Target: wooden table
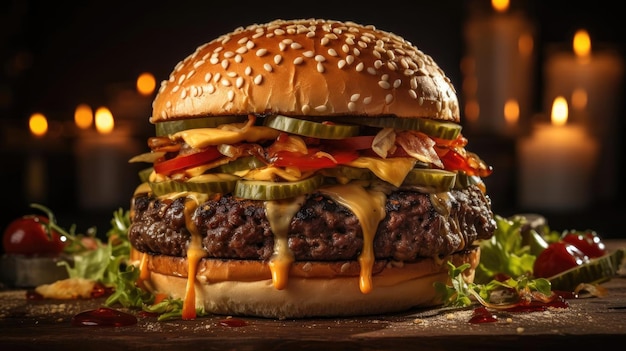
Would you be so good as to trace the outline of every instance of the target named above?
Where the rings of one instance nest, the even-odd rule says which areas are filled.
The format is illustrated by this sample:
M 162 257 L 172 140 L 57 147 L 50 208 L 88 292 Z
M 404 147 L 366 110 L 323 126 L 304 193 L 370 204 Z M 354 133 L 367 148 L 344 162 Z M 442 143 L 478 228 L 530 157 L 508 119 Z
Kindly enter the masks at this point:
M 463 310 L 432 309 L 411 311 L 391 315 L 333 319 L 279 320 L 252 318 L 240 318 L 246 325 L 238 327 L 221 326 L 220 322 L 225 316 L 204 317 L 193 321 L 178 320 L 159 322 L 153 317 L 138 317 L 138 324 L 126 327 L 78 327 L 71 324 L 72 317 L 79 312 L 102 306 L 103 299 L 80 301 L 26 301 L 24 290 L 0 291 L 0 350 L 66 350 L 79 348 L 86 350 L 178 350 L 182 349 L 207 350 L 384 350 L 417 349 L 437 350 L 452 349 L 513 349 L 552 350 L 570 348 L 578 350 L 584 347 L 606 347 L 626 344 L 626 277 L 619 276 L 603 284 L 607 291 L 607 296 L 569 300 L 570 308 L 524 313 L 497 313 L 498 321 L 493 323 L 477 324 L 468 323 L 474 308 Z M 626 240 L 610 240 L 610 247 L 626 247 Z

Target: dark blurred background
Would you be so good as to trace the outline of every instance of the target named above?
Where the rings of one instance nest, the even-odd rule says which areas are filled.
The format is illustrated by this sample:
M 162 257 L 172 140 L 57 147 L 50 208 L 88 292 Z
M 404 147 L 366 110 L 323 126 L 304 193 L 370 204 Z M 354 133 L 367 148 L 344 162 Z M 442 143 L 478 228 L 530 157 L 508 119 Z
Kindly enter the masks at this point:
M 135 186 L 139 184 L 137 173 L 144 165 L 126 163 L 129 157 L 148 150 L 145 140 L 155 131 L 148 121 L 155 92 L 141 95 L 134 88 L 139 74 L 149 71 L 158 83 L 167 78 L 175 65 L 201 44 L 238 27 L 283 18 L 325 18 L 369 24 L 403 36 L 435 59 L 457 88 L 463 112 L 464 135 L 470 140 L 467 149 L 480 155 L 495 171 L 486 181 L 496 214 L 506 215 L 530 211 L 546 216 L 552 229 L 593 229 L 608 237 L 626 237 L 621 221 L 626 209 L 620 197 L 624 192 L 624 123 L 625 109 L 623 96 L 625 40 L 623 18 L 614 1 L 599 0 L 589 4 L 566 1 L 512 0 L 506 13 L 496 13 L 489 0 L 451 0 L 366 4 L 316 1 L 311 4 L 275 1 L 243 4 L 235 1 L 82 1 L 69 6 L 50 1 L 14 0 L 0 3 L 0 142 L 2 195 L 0 221 L 2 230 L 16 216 L 34 212 L 28 204 L 40 203 L 53 210 L 64 228 L 75 224 L 79 232 L 93 225 L 104 235 L 116 208 L 127 209 Z M 591 176 L 581 193 L 568 199 L 572 192 L 543 200 L 544 188 L 530 191 L 540 198 L 525 199 L 520 193 L 524 177 L 534 177 L 557 185 L 577 178 L 576 168 L 562 179 L 542 179 L 540 171 L 522 176 L 519 141 L 531 134 L 534 122 L 549 120 L 552 85 L 564 81 L 547 75 L 565 64 L 550 69 L 546 66 L 556 52 L 572 52 L 572 38 L 578 29 L 586 29 L 592 41 L 592 57 L 602 49 L 618 59 L 598 68 L 611 78 L 597 79 L 586 73 L 580 78 L 600 93 L 589 93 L 588 107 L 593 107 L 596 96 L 602 101 L 601 116 L 585 115 L 578 121 L 600 144 Z M 115 120 L 116 131 L 112 137 L 102 138 L 94 129 L 80 130 L 74 123 L 75 108 L 82 103 L 94 110 L 106 105 Z M 518 107 L 512 129 L 487 105 L 501 104 L 503 92 L 516 95 Z M 34 137 L 29 130 L 29 117 L 35 112 L 45 115 L 49 131 L 41 138 Z M 522 59 L 517 51 L 519 35 L 530 35 L 530 46 Z M 573 138 L 561 144 L 584 144 Z M 609 125 L 596 133 L 594 124 Z M 478 114 L 473 102 L 482 104 Z

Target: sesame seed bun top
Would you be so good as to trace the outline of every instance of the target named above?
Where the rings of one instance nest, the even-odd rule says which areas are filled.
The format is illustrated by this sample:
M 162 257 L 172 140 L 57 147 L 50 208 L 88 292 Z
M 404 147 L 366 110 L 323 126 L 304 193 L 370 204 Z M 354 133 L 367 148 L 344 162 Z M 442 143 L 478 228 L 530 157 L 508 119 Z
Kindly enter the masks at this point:
M 193 117 L 277 113 L 293 116 L 325 116 L 344 115 L 367 116 L 394 115 L 405 118 L 428 118 L 459 122 L 459 105 L 454 87 L 432 58 L 398 35 L 355 23 L 316 19 L 300 20 L 277 20 L 264 24 L 254 24 L 223 35 L 199 47 L 190 55 L 176 65 L 168 80 L 163 81 L 153 104 L 152 123 Z

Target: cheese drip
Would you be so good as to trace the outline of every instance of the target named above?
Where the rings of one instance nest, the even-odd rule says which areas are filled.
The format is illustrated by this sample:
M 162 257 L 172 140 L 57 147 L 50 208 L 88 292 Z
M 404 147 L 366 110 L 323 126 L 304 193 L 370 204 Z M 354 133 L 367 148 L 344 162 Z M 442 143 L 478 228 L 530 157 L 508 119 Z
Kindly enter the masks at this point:
M 352 184 L 347 185 L 328 187 L 320 189 L 321 192 L 329 196 L 339 203 L 351 210 L 357 217 L 361 225 L 363 238 L 363 248 L 358 258 L 359 263 L 361 268 L 360 273 L 359 286 L 362 293 L 366 294 L 371 292 L 372 288 L 372 270 L 375 260 L 373 246 L 374 238 L 379 224 L 386 214 L 385 209 L 386 197 L 384 193 L 377 191 L 369 191 L 360 186 Z
M 137 282 L 137 285 L 142 288 L 145 288 L 145 282 L 149 279 L 150 275 L 150 272 L 148 268 L 148 254 L 146 253 L 142 253 L 140 262 L 139 266 L 140 272 L 139 278 Z
M 288 282 L 288 274 L 294 259 L 293 255 L 289 248 L 288 241 L 288 230 L 292 219 L 304 203 L 304 196 L 301 196 L 291 199 L 267 201 L 264 203 L 265 207 L 265 211 L 272 231 L 274 235 L 274 251 L 269 263 L 269 267 L 271 271 L 272 275 L 273 284 L 276 289 L 281 290 L 285 288 Z
M 200 203 L 198 198 L 194 196 L 188 196 L 185 202 L 185 206 L 184 211 L 186 227 L 191 235 L 190 241 L 188 245 L 187 252 L 188 269 L 187 282 L 185 294 L 183 301 L 182 319 L 188 320 L 196 318 L 195 293 L 195 287 L 198 264 L 202 258 L 206 256 L 206 252 L 202 249 L 202 238 L 193 220 L 193 213 Z

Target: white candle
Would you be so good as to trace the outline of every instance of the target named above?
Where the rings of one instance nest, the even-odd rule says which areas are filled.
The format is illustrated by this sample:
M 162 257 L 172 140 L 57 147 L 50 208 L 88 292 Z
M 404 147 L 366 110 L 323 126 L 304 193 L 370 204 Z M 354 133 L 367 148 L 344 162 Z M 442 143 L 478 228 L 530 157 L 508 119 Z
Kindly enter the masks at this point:
M 548 104 L 557 96 L 563 96 L 568 100 L 571 107 L 569 118 L 574 122 L 583 124 L 593 137 L 599 141 L 601 150 L 595 176 L 603 179 L 595 192 L 595 197 L 601 200 L 614 197 L 618 183 L 616 168 L 619 158 L 619 150 L 615 147 L 618 143 L 620 136 L 618 132 L 619 126 L 619 105 L 623 97 L 622 92 L 624 65 L 622 58 L 615 50 L 591 50 L 590 40 L 587 47 L 574 40 L 572 45 L 574 50 L 562 51 L 552 51 L 548 53 L 544 68 L 545 87 L 544 92 L 544 104 Z M 583 31 L 578 31 L 577 36 L 586 35 L 585 39 L 589 40 L 588 34 Z
M 92 210 L 114 210 L 118 207 L 127 207 L 129 199 L 129 194 L 132 194 L 133 187 L 138 183 L 138 175 L 129 173 L 133 169 L 128 165 L 128 160 L 139 152 L 140 148 L 137 142 L 132 139 L 128 129 L 118 127 L 107 133 L 97 132 L 93 130 L 85 130 L 80 134 L 76 144 L 76 148 L 79 192 L 79 200 L 81 208 Z
M 519 141 L 518 145 L 520 180 L 518 195 L 521 207 L 526 210 L 546 210 L 560 212 L 585 209 L 590 203 L 590 194 L 592 190 L 592 176 L 596 161 L 597 147 L 595 140 L 590 137 L 582 125 L 565 124 L 557 126 L 553 112 L 553 124 L 543 123 L 536 125 L 532 135 Z
M 522 13 L 507 13 L 507 7 L 502 12 L 471 16 L 465 27 L 466 54 L 462 63 L 462 72 L 464 76 L 463 89 L 465 119 L 469 131 L 504 136 L 515 136 L 519 131 L 520 125 L 530 116 L 532 109 L 532 92 L 534 61 L 534 26 Z

